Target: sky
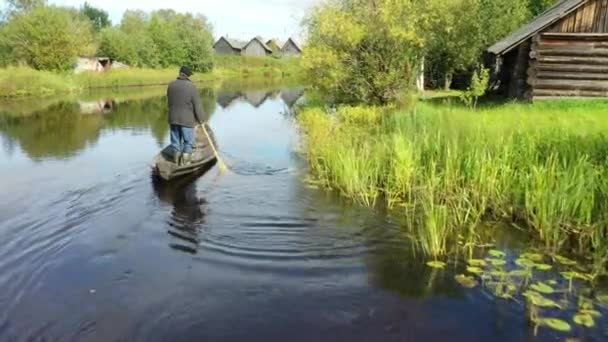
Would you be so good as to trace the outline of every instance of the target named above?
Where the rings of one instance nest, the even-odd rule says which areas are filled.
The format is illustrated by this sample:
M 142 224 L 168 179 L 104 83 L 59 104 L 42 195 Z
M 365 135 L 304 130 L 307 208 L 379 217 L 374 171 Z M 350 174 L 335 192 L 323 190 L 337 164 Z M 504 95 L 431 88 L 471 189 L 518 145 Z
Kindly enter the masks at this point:
M 250 39 L 255 36 L 261 36 L 266 39 L 277 38 L 284 40 L 290 37 L 302 40 L 303 36 L 300 22 L 307 10 L 319 0 L 188 0 L 87 0 L 90 5 L 106 10 L 109 14 L 113 24 L 119 23 L 123 13 L 129 9 L 140 9 L 146 11 L 168 8 L 181 12 L 187 12 L 204 14 L 212 24 L 214 29 L 213 35 L 217 38 L 226 35 L 231 38 L 242 39 Z M 49 0 L 50 4 L 75 7 L 81 7 L 85 0 Z

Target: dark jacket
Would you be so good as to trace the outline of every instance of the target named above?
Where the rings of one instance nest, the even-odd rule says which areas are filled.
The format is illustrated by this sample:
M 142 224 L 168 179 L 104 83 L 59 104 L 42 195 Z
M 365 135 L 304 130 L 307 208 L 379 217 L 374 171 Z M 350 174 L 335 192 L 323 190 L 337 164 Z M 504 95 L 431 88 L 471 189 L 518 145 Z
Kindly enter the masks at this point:
M 189 127 L 195 127 L 200 122 L 204 122 L 208 119 L 203 111 L 199 93 L 196 87 L 189 79 L 180 76 L 178 79 L 169 84 L 167 91 L 167 98 L 169 111 L 168 118 L 169 124 L 178 125 Z

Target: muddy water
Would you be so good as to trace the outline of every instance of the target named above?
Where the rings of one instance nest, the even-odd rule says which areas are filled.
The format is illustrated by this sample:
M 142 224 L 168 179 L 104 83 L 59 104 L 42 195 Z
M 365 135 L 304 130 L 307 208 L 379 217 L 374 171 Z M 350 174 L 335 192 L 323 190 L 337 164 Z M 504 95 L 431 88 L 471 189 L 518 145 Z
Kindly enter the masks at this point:
M 25 100 L 0 105 L 0 308 L 0 341 L 484 341 L 561 340 L 569 336 L 598 341 L 606 339 L 606 323 L 591 330 L 576 329 L 569 335 L 541 329 L 536 338 L 526 320 L 523 306 L 499 302 L 480 289 L 464 290 L 454 280 L 454 271 L 436 271 L 425 266 L 426 258 L 417 251 L 401 228 L 390 217 L 343 202 L 334 195 L 304 185 L 305 164 L 297 157 L 298 135 L 289 109 L 304 94 L 300 88 L 267 88 L 225 91 L 201 90 L 221 152 L 231 171 L 221 175 L 216 168 L 169 185 L 152 182 L 147 163 L 169 142 L 162 88 L 152 93 L 118 93 L 72 99 Z

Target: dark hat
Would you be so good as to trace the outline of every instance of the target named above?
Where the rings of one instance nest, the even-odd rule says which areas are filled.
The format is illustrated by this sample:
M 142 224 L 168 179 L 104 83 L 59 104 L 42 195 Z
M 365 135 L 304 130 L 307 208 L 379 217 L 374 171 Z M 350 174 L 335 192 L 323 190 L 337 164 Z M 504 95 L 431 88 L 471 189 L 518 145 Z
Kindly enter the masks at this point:
M 182 66 L 180 69 L 180 73 L 185 75 L 189 77 L 192 76 L 193 73 L 192 72 L 187 66 Z

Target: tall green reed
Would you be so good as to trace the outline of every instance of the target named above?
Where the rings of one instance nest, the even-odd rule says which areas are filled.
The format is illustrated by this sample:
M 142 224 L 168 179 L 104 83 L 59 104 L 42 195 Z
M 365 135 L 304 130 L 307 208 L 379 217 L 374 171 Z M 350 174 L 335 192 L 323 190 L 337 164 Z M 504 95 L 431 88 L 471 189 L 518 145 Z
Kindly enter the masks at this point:
M 608 239 L 606 214 L 608 193 L 608 183 L 605 179 L 608 162 L 608 139 L 604 134 L 608 126 L 608 121 L 600 114 L 607 103 L 585 103 L 564 102 L 557 104 L 547 103 L 531 105 L 513 104 L 474 111 L 458 107 L 422 103 L 413 110 L 403 112 L 375 107 L 341 107 L 332 115 L 319 108 L 305 109 L 298 118 L 305 135 L 305 152 L 310 162 L 312 175 L 328 187 L 338 189 L 346 196 L 367 205 L 373 205 L 380 197 L 385 198 L 388 206 L 412 217 L 409 221 L 422 248 L 430 254 L 439 255 L 447 252 L 449 243 L 457 234 L 475 235 L 475 228 L 485 219 L 523 222 L 549 249 L 556 251 L 569 247 L 577 247 L 580 251 L 598 253 L 607 248 Z

